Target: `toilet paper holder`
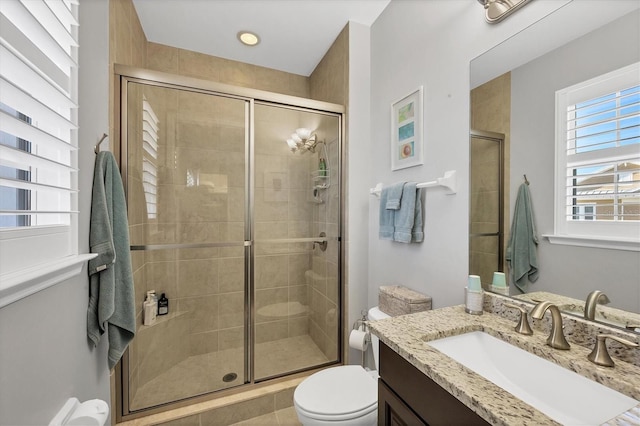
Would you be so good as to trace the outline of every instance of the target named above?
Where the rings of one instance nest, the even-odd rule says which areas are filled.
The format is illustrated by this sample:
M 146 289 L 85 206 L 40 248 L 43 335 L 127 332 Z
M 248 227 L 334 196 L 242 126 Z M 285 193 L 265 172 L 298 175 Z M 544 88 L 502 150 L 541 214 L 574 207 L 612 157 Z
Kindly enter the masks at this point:
M 371 343 L 371 337 L 368 325 L 367 324 L 367 311 L 362 309 L 361 313 L 362 317 L 354 322 L 352 330 L 352 335 L 354 331 L 363 332 L 365 333 L 361 348 L 356 347 L 350 344 L 354 349 L 358 349 L 362 351 L 361 365 L 364 369 L 365 366 L 366 352 L 368 348 Z
M 364 309 L 361 312 L 362 317 L 361 318 L 356 320 L 353 325 L 353 330 L 369 331 L 368 330 L 367 321 L 368 321 L 367 317 L 367 313 Z

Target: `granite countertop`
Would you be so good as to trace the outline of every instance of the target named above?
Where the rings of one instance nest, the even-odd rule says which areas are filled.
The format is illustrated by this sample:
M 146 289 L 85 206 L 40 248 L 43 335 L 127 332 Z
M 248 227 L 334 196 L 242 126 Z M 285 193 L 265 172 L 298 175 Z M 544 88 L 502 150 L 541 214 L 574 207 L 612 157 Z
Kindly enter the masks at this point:
M 492 425 L 558 425 L 559 423 L 435 349 L 424 343 L 428 341 L 474 331 L 483 331 L 607 386 L 640 401 L 640 380 L 629 380 L 630 377 L 640 377 L 640 368 L 632 364 L 617 361 L 614 368 L 599 367 L 587 360 L 587 355 L 592 349 L 573 344 L 570 351 L 556 350 L 546 345 L 547 333 L 536 331 L 533 336 L 520 335 L 514 331 L 515 321 L 487 311 L 482 315 L 470 315 L 464 312 L 464 306 L 461 305 L 369 322 L 370 329 L 383 342 L 434 381 Z M 640 424 L 640 404 L 633 409 L 617 417 L 606 424 Z

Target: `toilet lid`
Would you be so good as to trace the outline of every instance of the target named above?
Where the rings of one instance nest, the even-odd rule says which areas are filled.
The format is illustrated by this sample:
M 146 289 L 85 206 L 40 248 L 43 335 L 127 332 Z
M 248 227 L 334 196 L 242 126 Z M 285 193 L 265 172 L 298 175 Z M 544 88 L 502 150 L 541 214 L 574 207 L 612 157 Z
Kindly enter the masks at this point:
M 360 366 L 350 365 L 326 369 L 309 376 L 295 389 L 294 398 L 296 405 L 308 413 L 338 415 L 343 415 L 360 412 L 376 406 L 377 402 L 377 381 Z

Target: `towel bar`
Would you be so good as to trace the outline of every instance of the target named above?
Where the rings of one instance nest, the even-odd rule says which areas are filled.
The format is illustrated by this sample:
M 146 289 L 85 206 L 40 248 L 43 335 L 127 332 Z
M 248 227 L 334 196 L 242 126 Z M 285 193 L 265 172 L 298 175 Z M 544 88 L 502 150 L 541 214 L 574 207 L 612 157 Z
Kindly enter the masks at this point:
M 457 174 L 455 170 L 445 172 L 443 177 L 438 178 L 434 181 L 418 183 L 416 186 L 418 188 L 445 187 L 448 191 L 448 195 L 456 194 L 456 188 L 457 190 L 456 182 L 457 184 L 456 176 Z M 379 198 L 383 187 L 382 183 L 378 183 L 375 188 L 370 188 L 370 194 L 374 195 Z

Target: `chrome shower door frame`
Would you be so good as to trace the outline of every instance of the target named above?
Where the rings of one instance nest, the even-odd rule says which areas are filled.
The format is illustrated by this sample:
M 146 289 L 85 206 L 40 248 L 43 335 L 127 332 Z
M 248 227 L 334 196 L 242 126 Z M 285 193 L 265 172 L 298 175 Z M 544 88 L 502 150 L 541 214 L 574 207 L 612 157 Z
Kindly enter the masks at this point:
M 129 405 L 129 389 L 128 382 L 129 362 L 128 349 L 116 369 L 116 416 L 118 422 L 124 421 L 211 399 L 218 395 L 223 396 L 255 385 L 253 351 L 255 332 L 254 328 L 255 308 L 254 246 L 255 232 L 254 214 L 255 158 L 254 148 L 255 144 L 254 107 L 256 103 L 336 116 L 338 120 L 338 163 L 335 167 L 338 172 L 339 203 L 338 246 L 338 295 L 340 311 L 338 318 L 338 362 L 342 362 L 343 318 L 344 300 L 342 235 L 344 216 L 342 210 L 343 203 L 342 170 L 344 122 L 344 107 L 335 104 L 230 85 L 116 64 L 114 68 L 115 77 L 114 92 L 114 135 L 112 149 L 119 163 L 125 191 L 128 190 L 128 159 L 127 84 L 133 83 L 225 97 L 245 101 L 245 160 L 244 241 L 198 244 L 132 245 L 131 250 L 158 250 L 184 248 L 227 247 L 244 247 L 244 257 L 245 339 L 244 343 L 245 359 L 245 383 L 234 388 L 225 389 L 158 406 L 131 411 Z M 299 238 L 295 242 L 304 242 L 310 238 Z
M 479 139 L 492 141 L 498 143 L 499 161 L 500 167 L 498 173 L 498 188 L 499 192 L 498 205 L 498 231 L 486 233 L 472 233 L 471 224 L 471 218 L 472 194 L 470 189 L 469 199 L 470 208 L 469 215 L 469 242 L 472 238 L 485 237 L 498 237 L 498 266 L 496 271 L 503 271 L 504 259 L 504 239 L 505 235 L 504 226 L 504 165 L 505 159 L 504 148 L 505 135 L 500 133 L 471 129 L 470 132 L 470 160 L 470 180 L 472 175 L 471 170 L 472 164 L 471 145 L 474 139 Z

